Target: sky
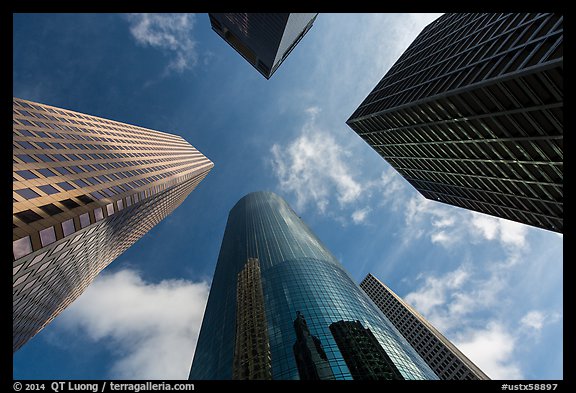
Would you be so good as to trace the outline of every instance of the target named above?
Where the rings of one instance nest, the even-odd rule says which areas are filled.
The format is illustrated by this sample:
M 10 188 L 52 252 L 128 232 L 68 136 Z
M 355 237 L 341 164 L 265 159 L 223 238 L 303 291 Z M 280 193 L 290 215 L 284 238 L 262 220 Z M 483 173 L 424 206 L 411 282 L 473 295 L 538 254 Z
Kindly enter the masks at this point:
M 187 379 L 229 210 L 243 195 L 260 190 L 273 191 L 284 198 L 343 265 L 357 283 L 371 272 L 421 313 L 492 379 L 563 379 L 563 235 L 426 199 L 344 123 L 426 24 L 441 14 L 319 14 L 312 28 L 268 81 L 263 77 L 211 29 L 207 14 L 13 14 L 13 96 L 181 136 L 216 164 L 208 175 L 177 209 L 108 266 L 71 306 L 13 355 L 13 379 Z

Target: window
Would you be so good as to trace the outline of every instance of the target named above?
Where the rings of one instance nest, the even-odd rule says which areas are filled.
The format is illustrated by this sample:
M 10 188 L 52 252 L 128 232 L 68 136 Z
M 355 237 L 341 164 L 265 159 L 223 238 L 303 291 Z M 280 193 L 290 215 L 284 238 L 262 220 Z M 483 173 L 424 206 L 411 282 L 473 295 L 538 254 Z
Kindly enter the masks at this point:
M 41 159 L 44 162 L 50 162 L 54 161 L 47 155 L 45 154 L 37 154 L 37 157 Z
M 35 147 L 33 145 L 28 142 L 24 141 L 19 141 L 20 146 L 25 149 L 35 149 Z
M 45 229 L 44 229 L 39 232 L 42 246 L 45 246 L 50 244 L 56 241 L 56 237 L 54 228 L 55 227 L 51 226 Z
M 43 186 L 38 186 L 38 188 L 44 192 L 49 195 L 54 194 L 59 192 L 56 188 L 50 185 L 45 185 Z
M 114 214 L 114 211 L 113 204 L 107 204 L 106 207 L 107 211 L 107 215 L 110 216 Z
M 28 200 L 40 197 L 40 195 L 34 191 L 28 188 L 25 189 L 15 190 L 19 195 Z
M 57 172 L 63 175 L 72 174 L 74 173 L 70 171 L 70 170 L 64 167 L 58 167 L 54 168 Z
M 123 204 L 123 200 L 121 199 L 117 201 L 117 203 L 118 211 L 122 210 L 124 208 Z
M 84 228 L 90 225 L 90 222 L 89 213 L 84 213 L 79 216 L 81 227 L 82 228 Z
M 63 205 L 69 209 L 72 209 L 77 207 L 80 206 L 80 205 L 71 199 L 65 199 L 67 200 L 63 200 L 59 202 L 63 204 Z
M 14 214 L 14 215 L 25 223 L 28 224 L 35 221 L 42 219 L 42 217 L 33 211 L 31 210 L 27 210 L 22 212 L 21 212 Z
M 75 188 L 67 182 L 61 182 L 56 184 L 58 185 L 58 186 L 65 190 L 72 190 Z
M 63 222 L 61 223 L 62 227 L 64 236 L 67 236 L 73 233 L 74 233 L 75 229 L 73 219 L 70 219 Z
M 40 207 L 43 211 L 52 216 L 62 212 L 64 211 L 62 210 L 53 204 L 46 204 L 48 205 L 40 206 Z
M 21 171 L 16 171 L 16 173 L 25 179 L 31 179 L 39 177 L 32 172 L 27 170 L 23 170 Z
M 98 200 L 100 200 L 106 197 L 107 196 L 105 196 L 99 192 L 97 191 L 90 193 L 91 196 Z
M 89 197 L 86 195 L 81 195 L 77 197 L 77 198 L 85 204 L 89 204 L 90 203 L 94 201 Z
M 54 158 L 55 158 L 57 162 L 63 162 L 67 161 L 65 157 L 61 154 L 54 154 Z
M 13 241 L 13 249 L 14 259 L 18 259 L 22 257 L 31 253 L 32 251 L 32 247 L 29 235 L 20 239 Z
M 56 176 L 56 174 L 50 170 L 48 169 L 44 169 L 44 168 L 42 169 L 37 169 L 37 171 L 43 175 L 43 176 L 48 177 Z
M 23 162 L 27 163 L 36 162 L 36 160 L 30 156 L 28 155 L 17 155 L 17 159 L 18 158 Z
M 96 221 L 102 220 L 104 217 L 103 218 L 103 213 L 102 208 L 97 208 L 94 210 L 94 214 Z

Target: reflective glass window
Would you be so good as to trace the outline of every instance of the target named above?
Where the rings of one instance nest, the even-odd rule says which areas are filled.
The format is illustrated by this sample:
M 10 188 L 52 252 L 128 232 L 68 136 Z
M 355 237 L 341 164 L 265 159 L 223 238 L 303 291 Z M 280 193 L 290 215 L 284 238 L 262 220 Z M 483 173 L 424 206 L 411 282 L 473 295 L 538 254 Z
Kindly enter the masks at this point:
M 58 186 L 65 190 L 72 190 L 75 188 L 72 185 L 67 182 L 61 182 L 56 184 L 58 185 Z
M 94 213 L 96 221 L 102 220 L 104 217 L 103 218 L 103 213 L 102 208 L 96 208 L 94 211 Z
M 37 171 L 43 175 L 43 176 L 48 177 L 56 176 L 56 174 L 50 170 L 46 168 L 41 168 L 43 169 L 37 169 Z
M 59 192 L 56 188 L 50 185 L 44 185 L 42 186 L 38 186 L 38 188 L 44 192 L 49 195 L 54 194 Z
M 70 219 L 63 222 L 61 223 L 64 236 L 67 236 L 75 232 L 75 229 L 73 219 Z
M 84 228 L 90 225 L 90 222 L 89 213 L 84 213 L 79 216 L 81 227 Z
M 35 198 L 40 197 L 40 195 L 31 189 L 27 188 L 25 189 L 15 190 L 19 195 L 28 200 L 30 199 L 34 199 Z
M 39 232 L 42 246 L 45 246 L 50 244 L 56 241 L 56 236 L 55 231 L 53 226 L 51 226 L 45 229 L 44 229 Z
M 29 254 L 32 252 L 32 247 L 29 235 L 20 239 L 13 241 L 13 250 L 14 258 L 17 259 Z

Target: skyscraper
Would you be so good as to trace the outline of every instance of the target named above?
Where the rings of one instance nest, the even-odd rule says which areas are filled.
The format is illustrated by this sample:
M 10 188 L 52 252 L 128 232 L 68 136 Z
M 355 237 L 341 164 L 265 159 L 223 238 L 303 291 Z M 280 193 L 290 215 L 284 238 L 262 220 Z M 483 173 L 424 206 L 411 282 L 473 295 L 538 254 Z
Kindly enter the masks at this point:
M 318 13 L 209 13 L 212 29 L 217 33 L 268 80 L 312 26 Z
M 369 273 L 359 285 L 415 349 L 441 379 L 448 380 L 486 380 L 490 378 L 485 374 L 429 322 L 407 303 L 384 284 Z
M 363 341 L 363 348 L 372 346 L 371 351 L 387 355 L 400 376 L 405 379 L 438 379 L 433 372 L 345 271 L 342 266 L 280 196 L 270 192 L 255 192 L 245 196 L 231 208 L 189 377 L 193 380 L 238 378 L 286 380 L 293 379 L 354 379 L 341 347 L 345 341 L 335 338 L 330 328 L 331 324 L 341 321 L 357 321 L 375 337 L 375 341 Z M 249 286 L 246 279 L 251 276 Z
M 44 327 L 83 292 L 99 272 L 176 208 L 210 171 L 214 164 L 181 137 L 165 133 L 20 99 L 13 98 L 13 351 L 17 350 Z
M 545 13 L 448 13 L 426 26 L 423 30 L 349 118 L 346 123 L 426 198 L 557 232 L 563 232 L 563 14 Z

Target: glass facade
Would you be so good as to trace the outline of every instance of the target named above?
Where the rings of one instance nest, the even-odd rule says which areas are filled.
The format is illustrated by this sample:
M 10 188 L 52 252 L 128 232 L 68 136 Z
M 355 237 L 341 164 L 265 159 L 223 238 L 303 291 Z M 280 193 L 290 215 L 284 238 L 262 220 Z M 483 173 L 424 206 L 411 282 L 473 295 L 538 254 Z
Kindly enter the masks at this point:
M 315 367 L 316 371 L 306 375 L 318 375 L 322 378 L 344 380 L 353 378 L 329 325 L 341 321 L 359 321 L 363 328 L 370 330 L 403 379 L 437 379 L 436 375 L 346 272 L 341 265 L 282 198 L 272 192 L 255 192 L 243 197 L 230 212 L 198 341 L 189 378 L 193 380 L 211 379 L 224 380 L 233 378 L 237 325 L 242 319 L 237 316 L 238 283 L 247 263 L 258 260 L 267 329 L 272 378 L 278 380 L 306 379 L 300 374 L 297 359 L 310 369 Z M 310 353 L 303 355 L 307 347 Z M 326 362 L 331 370 L 325 369 Z
M 313 25 L 318 13 L 210 13 L 209 16 L 212 29 L 217 33 L 265 77 L 269 79 Z
M 423 30 L 348 119 L 346 123 L 426 198 L 437 201 L 561 233 L 563 228 L 563 15 L 559 13 L 446 13 L 427 26 Z

